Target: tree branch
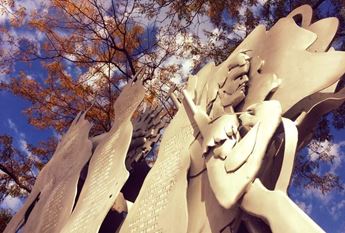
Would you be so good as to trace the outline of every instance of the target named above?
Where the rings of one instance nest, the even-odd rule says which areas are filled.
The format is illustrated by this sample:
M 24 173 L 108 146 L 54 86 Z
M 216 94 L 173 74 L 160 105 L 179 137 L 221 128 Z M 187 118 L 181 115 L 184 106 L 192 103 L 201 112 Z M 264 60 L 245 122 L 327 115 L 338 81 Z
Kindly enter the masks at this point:
M 23 189 L 29 193 L 31 192 L 31 188 L 21 182 L 20 182 L 19 178 L 14 175 L 9 169 L 2 164 L 0 164 L 0 170 L 1 170 L 5 173 L 12 178 L 12 179 L 19 187 Z

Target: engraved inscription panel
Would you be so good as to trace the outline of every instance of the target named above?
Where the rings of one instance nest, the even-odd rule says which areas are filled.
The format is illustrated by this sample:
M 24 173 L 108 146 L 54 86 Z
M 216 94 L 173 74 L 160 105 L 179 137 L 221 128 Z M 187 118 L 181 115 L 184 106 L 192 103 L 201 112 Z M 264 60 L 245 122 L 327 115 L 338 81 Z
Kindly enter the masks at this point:
M 115 130 L 118 124 L 122 123 L 124 121 L 129 117 L 130 118 L 140 103 L 143 99 L 145 94 L 145 90 L 141 82 L 142 81 L 138 81 L 134 83 L 130 82 L 125 86 L 120 95 L 116 100 L 114 104 L 114 110 L 115 114 L 114 125 L 112 130 Z
M 189 158 L 188 149 L 190 144 L 194 138 L 193 134 L 194 130 L 183 107 L 182 106 L 166 130 L 161 143 L 157 161 L 148 175 L 136 200 L 122 226 L 120 232 L 184 232 L 187 230 L 186 201 L 186 194 L 187 182 L 186 177 L 189 164 Z M 177 220 L 176 226 L 172 221 Z
M 74 204 L 74 200 L 77 190 L 77 184 L 80 172 L 82 168 L 89 159 L 91 155 L 91 141 L 87 138 L 91 125 L 85 118 L 85 114 L 79 114 L 72 123 L 70 128 L 63 137 L 56 150 L 52 158 L 46 166 L 41 171 L 37 179 L 32 192 L 23 207 L 13 219 L 7 227 L 5 232 L 14 232 L 24 220 L 25 214 L 36 197 L 40 192 L 40 197 L 38 201 L 29 216 L 23 230 L 27 232 L 58 232 L 64 224 L 71 213 Z
M 133 126 L 130 121 L 131 116 L 144 97 L 144 90 L 140 82 L 132 84 L 128 84 L 118 98 L 114 105 L 115 111 L 115 121 L 113 127 L 104 137 L 97 146 L 93 155 L 90 161 L 88 173 L 78 201 L 74 210 L 67 223 L 61 232 L 80 232 L 84 233 L 89 232 L 97 233 L 106 215 L 113 204 L 122 187 L 128 178 L 129 174 L 124 165 L 125 159 L 129 146 L 132 135 Z
M 118 182 L 119 176 L 126 180 L 128 176 L 128 172 L 122 172 L 122 174 L 114 174 L 114 172 L 121 169 L 116 169 L 120 159 L 116 156 L 118 152 L 116 147 L 119 142 L 119 137 L 121 130 L 119 130 L 113 135 L 108 135 L 109 139 L 105 139 L 105 143 L 101 144 L 96 150 L 93 157 L 90 162 L 88 175 L 76 207 L 67 225 L 62 232 L 94 232 L 90 229 L 99 227 L 101 223 L 94 221 L 100 218 L 100 212 L 108 212 L 103 203 L 108 200 L 112 200 L 116 198 L 117 194 L 114 193 L 114 189 L 118 189 L 116 182 Z M 102 221 L 101 217 L 100 221 Z
M 40 222 L 44 223 L 40 231 L 40 232 L 45 233 L 47 233 L 54 232 L 59 222 L 60 215 L 63 213 L 63 208 L 66 208 L 64 201 L 65 199 L 65 194 L 67 187 L 66 182 L 60 182 L 56 187 L 47 202 L 43 210 L 42 219 Z

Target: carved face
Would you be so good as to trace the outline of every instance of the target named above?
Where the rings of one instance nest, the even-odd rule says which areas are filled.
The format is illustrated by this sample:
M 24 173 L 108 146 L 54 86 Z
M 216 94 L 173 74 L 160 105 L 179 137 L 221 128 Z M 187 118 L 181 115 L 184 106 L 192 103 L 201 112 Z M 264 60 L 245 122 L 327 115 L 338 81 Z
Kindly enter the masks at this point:
M 243 75 L 233 79 L 231 77 L 227 77 L 224 82 L 224 83 L 219 85 L 220 88 L 218 92 L 221 102 L 224 108 L 225 108 L 229 106 L 235 107 L 245 99 L 246 95 L 246 89 L 249 79 L 247 75 Z

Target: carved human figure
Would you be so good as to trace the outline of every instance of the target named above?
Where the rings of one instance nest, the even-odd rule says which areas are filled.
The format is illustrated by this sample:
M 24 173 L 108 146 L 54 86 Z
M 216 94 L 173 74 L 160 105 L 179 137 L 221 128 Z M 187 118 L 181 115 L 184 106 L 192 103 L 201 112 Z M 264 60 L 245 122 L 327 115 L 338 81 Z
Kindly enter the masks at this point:
M 285 229 L 290 232 L 296 232 L 296 227 L 303 223 L 303 232 L 322 232 L 321 228 L 316 224 L 287 197 L 286 193 L 277 191 L 268 191 L 257 178 L 260 170 L 263 170 L 264 162 L 267 157 L 266 152 L 274 134 L 282 120 L 282 110 L 279 102 L 275 100 L 271 101 L 263 101 L 247 108 L 245 112 L 241 113 L 239 118 L 234 110 L 245 98 L 245 85 L 248 79 L 245 73 L 249 71 L 249 58 L 243 53 L 238 53 L 219 65 L 216 73 L 219 77 L 209 82 L 218 82 L 219 87 L 216 96 L 210 88 L 217 88 L 213 83 L 205 83 L 203 90 L 209 93 L 208 99 L 204 96 L 200 97 L 199 105 L 195 104 L 188 91 L 183 92 L 193 119 L 201 132 L 190 147 L 191 159 L 191 167 L 189 172 L 188 195 L 188 232 L 236 232 L 242 219 L 240 207 L 247 212 L 263 219 L 270 225 L 273 232 L 279 232 L 279 229 Z M 289 181 L 292 167 L 281 176 Z M 277 85 L 271 85 L 271 89 L 267 91 L 267 95 L 276 90 Z M 289 210 L 292 217 L 283 216 L 285 209 Z M 272 78 L 278 80 L 274 74 L 266 74 L 268 79 Z M 272 202 L 279 203 L 276 208 L 272 208 Z M 205 99 L 212 104 L 205 107 Z M 224 72 L 223 66 L 227 67 L 229 72 Z M 239 133 L 241 128 L 248 132 Z M 259 65 L 251 69 L 260 69 Z M 266 206 L 262 208 L 262 199 Z M 240 199 L 244 196 L 243 205 Z M 272 194 L 272 198 L 266 194 Z
M 234 107 L 241 103 L 245 97 L 246 84 L 248 80 L 247 73 L 249 69 L 249 57 L 244 53 L 239 53 L 235 56 L 232 56 L 218 67 L 217 77 L 205 83 L 203 90 L 207 89 L 208 96 L 199 99 L 207 99 L 209 114 L 207 114 L 207 107 L 201 103 L 197 107 L 187 90 L 184 94 L 193 116 L 193 118 L 201 132 L 190 147 L 191 165 L 189 173 L 188 196 L 188 232 L 217 232 L 236 231 L 240 222 L 239 207 L 237 203 L 243 194 L 248 184 L 256 177 L 262 162 L 269 142 L 280 122 L 281 114 L 281 109 L 278 101 L 266 101 L 248 108 L 248 112 L 242 114 L 239 119 L 234 111 Z M 242 139 L 239 132 L 240 126 L 248 128 L 248 132 Z

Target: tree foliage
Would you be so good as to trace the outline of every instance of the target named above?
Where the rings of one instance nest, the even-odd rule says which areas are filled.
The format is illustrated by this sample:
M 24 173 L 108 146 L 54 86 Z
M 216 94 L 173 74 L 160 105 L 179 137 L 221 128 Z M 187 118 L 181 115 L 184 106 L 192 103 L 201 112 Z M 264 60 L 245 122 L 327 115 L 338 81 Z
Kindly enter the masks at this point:
M 7 75 L 8 79 L 0 83 L 0 89 L 12 93 L 25 99 L 31 104 L 24 112 L 30 124 L 39 128 L 51 128 L 62 135 L 78 112 L 90 108 L 87 117 L 94 125 L 90 137 L 109 131 L 114 113 L 112 104 L 119 94 L 124 84 L 144 68 L 144 81 L 147 91 L 145 102 L 149 105 L 163 105 L 165 111 L 172 111 L 168 96 L 169 88 L 176 85 L 178 91 L 182 88 L 188 72 L 194 72 L 211 59 L 217 63 L 222 62 L 258 23 L 270 26 L 297 6 L 307 3 L 312 5 L 317 17 L 337 16 L 341 23 L 334 45 L 339 49 L 345 50 L 345 13 L 344 1 L 336 0 L 300 1 L 296 0 L 288 1 L 273 0 L 263 1 L 248 0 L 244 1 L 208 0 L 150 0 L 146 1 L 128 0 L 112 1 L 92 0 L 55 0 L 43 3 L 38 9 L 28 9 L 15 0 L 5 0 L 0 3 L 0 14 L 8 16 L 8 20 L 1 25 L 0 50 L 0 72 Z M 35 146 L 29 145 L 30 156 L 13 147 L 13 139 L 3 134 L 0 138 L 1 160 L 1 199 L 7 195 L 20 196 L 30 191 L 37 173 L 50 158 L 56 145 L 56 139 L 51 138 Z M 320 174 L 317 169 L 324 163 L 332 163 L 333 157 L 327 151 L 318 156 L 316 160 L 311 161 L 307 154 L 298 157 L 296 168 L 297 184 L 318 188 L 325 192 L 342 187 L 339 177 L 332 173 Z M 323 119 L 315 137 L 320 141 L 332 140 L 329 129 L 333 125 L 337 128 L 344 128 L 344 105 L 331 116 Z M 32 78 L 33 71 L 37 65 L 41 71 L 41 78 Z M 319 153 L 318 142 L 309 146 L 315 153 Z M 21 67 L 21 72 L 14 72 L 17 67 Z
M 31 169 L 35 162 L 30 158 L 25 155 L 20 151 L 13 147 L 13 141 L 12 137 L 5 135 L 1 135 L 0 138 L 0 169 L 2 170 L 0 183 L 0 187 L 1 193 L 0 200 L 3 200 L 7 195 L 16 196 L 21 196 L 25 195 L 31 191 L 33 185 L 35 180 L 35 176 Z

